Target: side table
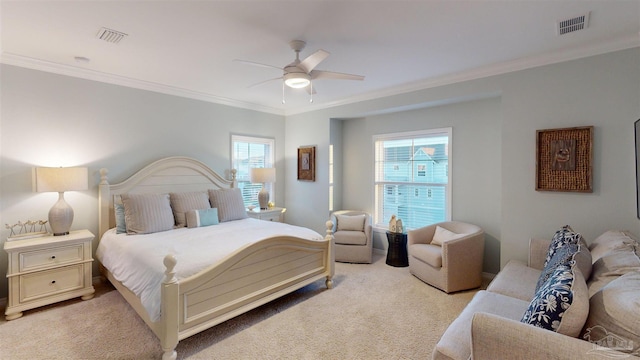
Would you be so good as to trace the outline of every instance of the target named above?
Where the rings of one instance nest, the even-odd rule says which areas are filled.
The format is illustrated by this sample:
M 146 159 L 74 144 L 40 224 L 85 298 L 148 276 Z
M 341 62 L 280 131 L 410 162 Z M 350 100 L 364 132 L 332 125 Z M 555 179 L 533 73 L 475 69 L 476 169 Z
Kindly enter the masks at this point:
M 407 238 L 407 233 L 395 233 L 386 231 L 386 234 L 389 245 L 387 254 L 386 263 L 388 265 L 396 267 L 408 267 Z

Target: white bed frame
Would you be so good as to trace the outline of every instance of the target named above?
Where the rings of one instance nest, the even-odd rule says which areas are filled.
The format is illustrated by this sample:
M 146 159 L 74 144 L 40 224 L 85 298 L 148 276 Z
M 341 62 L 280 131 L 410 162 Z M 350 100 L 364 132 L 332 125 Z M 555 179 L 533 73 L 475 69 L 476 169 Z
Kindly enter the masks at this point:
M 240 249 L 219 262 L 190 277 L 179 280 L 175 277 L 174 269 L 178 260 L 172 254 L 163 258 L 166 269 L 161 291 L 161 319 L 153 323 L 138 297 L 113 277 L 111 273 L 101 266 L 103 273 L 159 338 L 163 351 L 163 359 L 174 359 L 178 356 L 175 350 L 178 341 L 200 332 L 323 278 L 327 287 L 331 290 L 334 271 L 334 254 L 331 222 L 327 222 L 327 234 L 323 241 L 313 241 L 288 236 L 272 237 Z M 159 193 L 197 191 L 215 188 L 231 188 L 235 186 L 235 170 L 230 171 L 231 180 L 227 180 L 199 161 L 184 157 L 169 157 L 150 164 L 119 184 L 108 184 L 107 169 L 100 169 L 101 181 L 99 185 L 99 237 L 115 225 L 114 202 L 119 200 L 119 195 L 125 193 Z

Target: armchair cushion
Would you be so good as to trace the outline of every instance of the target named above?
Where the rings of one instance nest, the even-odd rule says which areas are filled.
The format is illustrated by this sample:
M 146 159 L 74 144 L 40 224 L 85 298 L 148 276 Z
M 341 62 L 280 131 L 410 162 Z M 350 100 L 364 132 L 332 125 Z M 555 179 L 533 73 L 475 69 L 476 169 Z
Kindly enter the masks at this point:
M 458 234 L 439 226 L 436 226 L 435 232 L 430 244 L 442 246 L 444 242 L 455 239 L 460 238 L 465 236 L 467 234 Z
M 367 238 L 366 234 L 362 231 L 350 231 L 345 230 L 341 231 L 337 231 L 334 235 L 335 244 L 356 245 L 367 245 Z
M 417 244 L 412 246 L 412 256 L 417 259 L 422 261 L 430 265 L 435 268 L 439 268 L 442 267 L 442 249 L 439 245 L 425 244 Z

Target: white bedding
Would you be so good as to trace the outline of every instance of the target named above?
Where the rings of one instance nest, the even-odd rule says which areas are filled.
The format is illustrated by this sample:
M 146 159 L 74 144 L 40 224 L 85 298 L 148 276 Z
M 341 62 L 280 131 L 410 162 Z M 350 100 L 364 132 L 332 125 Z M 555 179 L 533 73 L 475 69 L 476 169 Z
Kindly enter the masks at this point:
M 103 266 L 109 270 L 114 277 L 140 298 L 152 321 L 156 321 L 160 318 L 161 286 L 165 270 L 163 259 L 168 254 L 174 254 L 177 260 L 176 275 L 178 280 L 188 277 L 219 261 L 236 250 L 265 238 L 281 235 L 293 236 L 313 240 L 322 240 L 323 236 L 312 230 L 287 224 L 247 218 L 247 219 L 225 222 L 218 225 L 196 228 L 184 228 L 144 235 L 136 235 L 116 234 L 115 229 L 108 230 L 103 236 L 96 252 L 96 256 Z

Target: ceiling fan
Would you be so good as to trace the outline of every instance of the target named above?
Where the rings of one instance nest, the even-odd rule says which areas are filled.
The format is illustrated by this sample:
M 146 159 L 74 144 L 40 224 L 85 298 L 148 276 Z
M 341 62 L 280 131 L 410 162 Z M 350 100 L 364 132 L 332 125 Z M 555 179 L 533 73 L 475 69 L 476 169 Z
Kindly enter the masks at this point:
M 330 53 L 321 49 L 308 56 L 304 60 L 300 60 L 299 56 L 301 51 L 305 48 L 307 42 L 300 40 L 292 40 L 289 44 L 296 54 L 295 60 L 282 68 L 275 66 L 244 60 L 235 59 L 234 61 L 250 65 L 276 69 L 284 72 L 282 76 L 259 82 L 250 86 L 253 87 L 275 80 L 283 80 L 283 93 L 284 91 L 284 85 L 294 88 L 308 88 L 307 90 L 310 94 L 314 94 L 312 80 L 319 79 L 363 80 L 364 76 L 320 70 L 315 70 L 316 66 L 328 57 Z

